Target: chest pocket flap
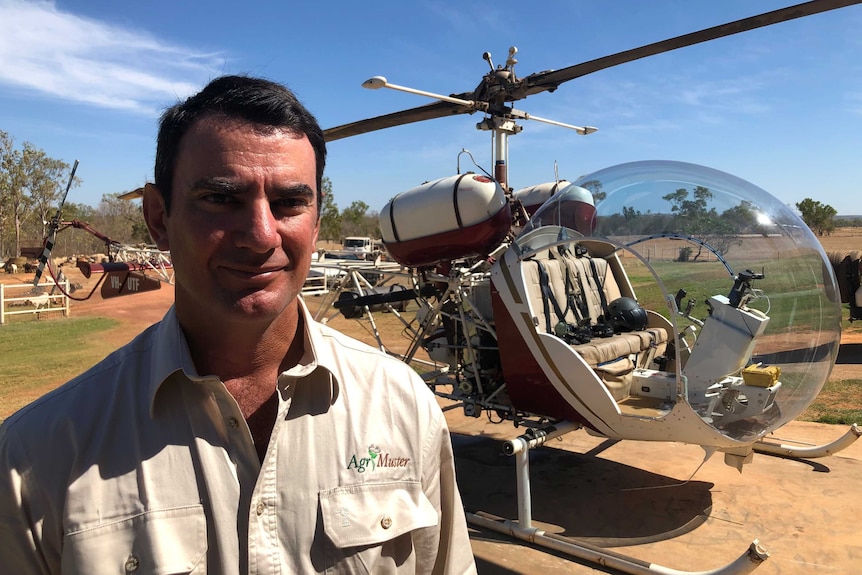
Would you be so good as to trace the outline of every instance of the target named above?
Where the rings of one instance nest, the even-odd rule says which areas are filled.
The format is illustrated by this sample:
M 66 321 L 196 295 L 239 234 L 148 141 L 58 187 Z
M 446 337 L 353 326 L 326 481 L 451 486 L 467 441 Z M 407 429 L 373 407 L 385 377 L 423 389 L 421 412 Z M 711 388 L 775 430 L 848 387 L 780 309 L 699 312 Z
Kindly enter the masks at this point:
M 207 548 L 206 521 L 201 505 L 145 512 L 132 517 L 68 533 L 64 539 L 62 558 L 62 573 L 91 575 L 137 573 L 160 575 L 191 573 L 198 569 L 205 572 L 205 555 Z
M 335 546 L 342 548 L 357 546 L 377 545 L 406 533 L 439 524 L 437 512 L 422 490 L 420 483 L 399 481 L 375 484 L 362 484 L 321 491 L 319 495 L 325 533 Z

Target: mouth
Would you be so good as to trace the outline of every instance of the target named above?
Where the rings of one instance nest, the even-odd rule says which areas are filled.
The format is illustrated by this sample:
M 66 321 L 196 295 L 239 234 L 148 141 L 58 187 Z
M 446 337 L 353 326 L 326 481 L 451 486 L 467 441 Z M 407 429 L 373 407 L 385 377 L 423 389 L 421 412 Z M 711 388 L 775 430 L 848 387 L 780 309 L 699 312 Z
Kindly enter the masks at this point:
M 244 282 L 257 283 L 266 283 L 272 280 L 280 274 L 288 270 L 288 266 L 245 267 L 240 267 L 222 266 L 221 270 L 231 277 Z

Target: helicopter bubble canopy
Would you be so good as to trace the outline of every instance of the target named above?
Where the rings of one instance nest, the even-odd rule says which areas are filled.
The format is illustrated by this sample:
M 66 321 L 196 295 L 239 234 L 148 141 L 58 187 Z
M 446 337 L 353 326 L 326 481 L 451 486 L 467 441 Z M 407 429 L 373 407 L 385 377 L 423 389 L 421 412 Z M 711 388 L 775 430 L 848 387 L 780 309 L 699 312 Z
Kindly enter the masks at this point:
M 840 340 L 841 302 L 831 265 L 817 238 L 798 216 L 781 201 L 755 185 L 726 173 L 694 164 L 665 161 L 646 161 L 617 165 L 582 177 L 541 206 L 517 240 L 535 246 L 525 235 L 539 227 L 564 225 L 579 233 L 570 233 L 571 240 L 604 243 L 621 262 L 638 303 L 665 317 L 673 329 L 675 346 L 666 368 L 677 376 L 679 394 L 704 422 L 731 440 L 754 441 L 798 416 L 818 396 L 836 360 Z M 594 229 L 586 225 L 589 199 L 582 196 L 587 189 L 595 200 Z M 560 242 L 561 231 L 546 235 L 546 242 Z

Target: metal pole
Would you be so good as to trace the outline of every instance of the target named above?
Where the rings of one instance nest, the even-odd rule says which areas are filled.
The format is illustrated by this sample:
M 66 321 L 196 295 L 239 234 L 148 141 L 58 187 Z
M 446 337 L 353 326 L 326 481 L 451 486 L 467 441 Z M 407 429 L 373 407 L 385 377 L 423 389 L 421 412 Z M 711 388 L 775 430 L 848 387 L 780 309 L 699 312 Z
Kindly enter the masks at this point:
M 576 539 L 549 533 L 532 526 L 529 468 L 529 452 L 531 448 L 540 446 L 549 440 L 577 429 L 581 426 L 568 420 L 538 429 L 531 429 L 518 438 L 505 442 L 503 447 L 504 453 L 516 456 L 516 469 L 518 505 L 518 520 L 513 521 L 482 512 L 466 513 L 468 523 L 504 534 L 563 553 L 605 568 L 609 568 L 633 575 L 740 575 L 749 573 L 769 557 L 769 553 L 756 538 L 735 561 L 713 570 L 696 572 L 681 571 L 651 563 L 593 545 Z

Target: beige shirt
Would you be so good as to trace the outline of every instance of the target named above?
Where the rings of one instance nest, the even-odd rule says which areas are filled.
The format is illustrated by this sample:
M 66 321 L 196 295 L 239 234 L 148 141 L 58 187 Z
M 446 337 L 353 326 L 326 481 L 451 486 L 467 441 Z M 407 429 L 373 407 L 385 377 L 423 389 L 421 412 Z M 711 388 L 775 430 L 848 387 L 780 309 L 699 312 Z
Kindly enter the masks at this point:
M 475 573 L 475 568 L 455 476 L 449 431 L 433 395 L 414 371 L 399 361 L 311 320 L 305 307 L 305 355 L 298 365 L 278 377 L 279 410 L 263 464 L 259 462 L 248 427 L 237 405 L 218 377 L 197 375 L 173 308 L 161 321 L 84 374 L 19 411 L 0 428 L 0 571 L 19 574 L 175 573 L 248 574 L 331 573 Z

